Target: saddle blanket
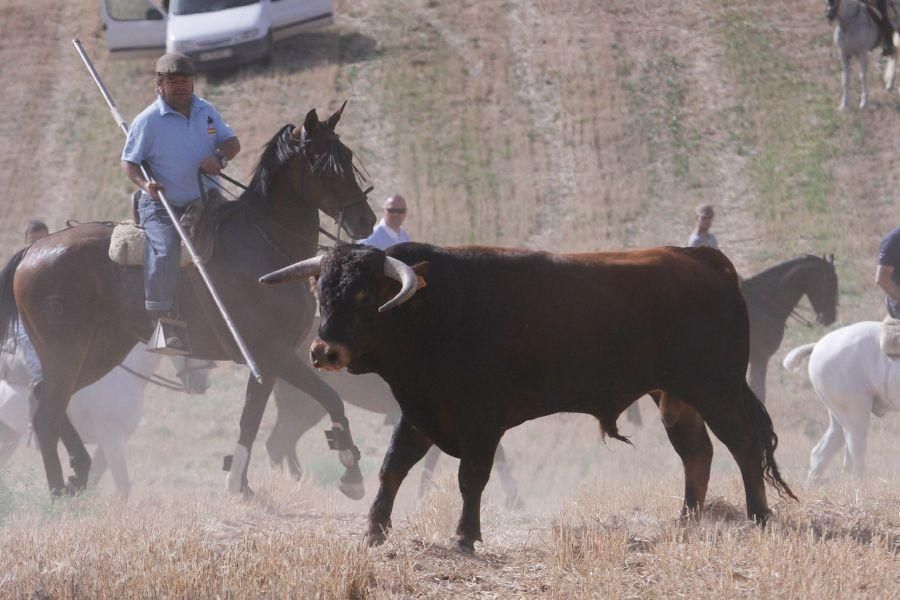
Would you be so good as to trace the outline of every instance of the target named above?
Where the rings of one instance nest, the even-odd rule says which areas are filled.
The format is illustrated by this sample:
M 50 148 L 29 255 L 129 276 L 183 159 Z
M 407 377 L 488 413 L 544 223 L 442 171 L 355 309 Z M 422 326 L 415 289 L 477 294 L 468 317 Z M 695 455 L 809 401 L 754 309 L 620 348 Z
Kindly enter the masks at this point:
M 891 317 L 886 317 L 883 322 L 879 339 L 880 345 L 882 350 L 886 355 L 894 357 L 900 357 L 900 319 L 895 319 Z
M 188 206 L 180 219 L 180 224 L 191 241 L 203 264 L 207 263 L 213 254 L 218 223 L 217 216 L 228 203 L 217 190 L 210 190 L 204 200 L 194 202 Z M 143 266 L 146 238 L 144 229 L 132 221 L 124 221 L 114 227 L 110 242 L 109 257 L 114 263 L 124 266 Z M 193 262 L 182 241 L 179 263 L 181 267 L 189 266 Z M 137 194 L 132 199 L 136 206 Z
M 112 261 L 122 266 L 144 266 L 144 254 L 147 242 L 144 229 L 131 221 L 124 221 L 114 227 L 109 246 L 109 256 Z M 192 260 L 182 241 L 179 266 L 184 267 L 190 265 Z

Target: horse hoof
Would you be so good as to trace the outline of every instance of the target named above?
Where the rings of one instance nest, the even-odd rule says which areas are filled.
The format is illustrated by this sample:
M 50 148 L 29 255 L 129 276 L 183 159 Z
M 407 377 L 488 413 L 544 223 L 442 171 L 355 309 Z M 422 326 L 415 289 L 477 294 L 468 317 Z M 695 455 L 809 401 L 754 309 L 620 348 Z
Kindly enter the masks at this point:
M 353 500 L 360 500 L 364 497 L 365 491 L 362 475 L 358 464 L 355 464 L 351 467 L 347 468 L 344 474 L 340 479 L 339 488 L 344 495 Z
M 87 485 L 87 481 L 86 478 L 77 477 L 73 475 L 68 478 L 65 488 L 66 495 L 75 496 L 86 489 Z
M 348 498 L 356 501 L 363 499 L 365 495 L 365 488 L 363 483 L 351 483 L 349 484 L 342 482 L 339 485 L 339 490 Z

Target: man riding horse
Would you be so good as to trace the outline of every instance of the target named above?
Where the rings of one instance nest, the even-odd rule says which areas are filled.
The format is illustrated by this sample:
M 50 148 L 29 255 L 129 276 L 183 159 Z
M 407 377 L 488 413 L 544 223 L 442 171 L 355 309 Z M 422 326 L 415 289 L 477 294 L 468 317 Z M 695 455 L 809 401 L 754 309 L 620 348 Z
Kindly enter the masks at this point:
M 175 296 L 179 269 L 180 238 L 167 212 L 160 202 L 159 191 L 164 191 L 174 213 L 179 217 L 190 204 L 200 199 L 201 193 L 197 170 L 214 177 L 241 151 L 238 138 L 213 105 L 193 94 L 194 67 L 187 56 L 174 52 L 163 55 L 156 63 L 156 83 L 157 99 L 138 115 L 130 127 L 121 158 L 122 167 L 129 179 L 142 190 L 137 211 L 147 237 L 144 266 L 145 305 L 169 352 L 191 354 L 185 323 L 179 319 Z M 156 181 L 145 181 L 140 168 L 142 162 L 149 167 Z M 162 330 L 162 322 L 168 325 Z

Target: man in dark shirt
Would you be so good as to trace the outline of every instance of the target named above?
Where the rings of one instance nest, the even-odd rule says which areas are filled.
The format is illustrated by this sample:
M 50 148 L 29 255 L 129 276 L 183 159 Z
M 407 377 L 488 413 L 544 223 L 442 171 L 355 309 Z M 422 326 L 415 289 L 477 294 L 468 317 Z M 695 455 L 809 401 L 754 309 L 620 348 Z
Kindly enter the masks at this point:
M 900 318 L 900 227 L 897 227 L 887 235 L 881 243 L 875 277 L 875 281 L 887 294 L 886 302 L 888 314 L 894 318 Z

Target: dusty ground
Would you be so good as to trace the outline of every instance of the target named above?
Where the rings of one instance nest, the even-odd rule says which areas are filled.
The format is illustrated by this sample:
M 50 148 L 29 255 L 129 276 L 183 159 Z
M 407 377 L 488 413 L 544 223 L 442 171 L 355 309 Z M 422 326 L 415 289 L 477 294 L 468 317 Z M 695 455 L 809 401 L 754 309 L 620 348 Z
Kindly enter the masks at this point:
M 362 158 L 376 187 L 375 199 L 399 191 L 412 203 L 409 226 L 413 238 L 445 244 L 477 242 L 560 250 L 619 248 L 685 242 L 696 203 L 713 202 L 719 209 L 715 229 L 723 249 L 746 274 L 802 253 L 836 253 L 841 284 L 840 325 L 880 315 L 880 298 L 869 282 L 879 239 L 896 224 L 893 139 L 900 133 L 900 96 L 873 88 L 871 109 L 838 114 L 838 64 L 820 8 L 784 2 L 514 1 L 459 2 L 362 0 L 338 3 L 338 26 L 281 44 L 271 69 L 252 66 L 231 74 L 198 78 L 197 91 L 216 103 L 239 133 L 245 149 L 230 172 L 246 175 L 263 143 L 286 121 L 298 122 L 311 106 L 327 112 L 350 99 L 341 127 L 343 138 Z M 504 440 L 528 507 L 521 513 L 506 512 L 493 480 L 484 512 L 485 540 L 474 557 L 459 556 L 449 544 L 458 508 L 451 461 L 444 460 L 438 488 L 421 504 L 414 499 L 419 472 L 414 470 L 395 513 L 396 532 L 385 546 L 371 551 L 360 544 L 364 515 L 389 434 L 380 416 L 350 410 L 369 482 L 367 500 L 355 504 L 336 495 L 337 462 L 317 431 L 299 444 L 307 479 L 297 485 L 269 471 L 258 443 L 251 475 L 258 495 L 249 503 L 222 495 L 221 456 L 234 447 L 244 371 L 222 366 L 210 395 L 190 399 L 153 391 L 146 401 L 146 421 L 129 447 L 135 494 L 127 504 L 111 499 L 111 486 L 70 503 L 49 503 L 37 453 L 21 449 L 11 470 L 0 476 L 0 595 L 27 597 L 213 596 L 258 597 L 616 596 L 897 597 L 900 514 L 900 426 L 895 413 L 874 421 L 869 453 L 870 476 L 861 483 L 836 476 L 816 489 L 802 485 L 809 451 L 824 429 L 824 413 L 801 377 L 772 366 L 770 407 L 782 442 L 777 456 L 802 503 L 777 502 L 772 526 L 762 532 L 744 521 L 738 474 L 725 449 L 717 445 L 707 521 L 684 528 L 675 522 L 682 487 L 679 462 L 644 400 L 645 428 L 621 425 L 637 446 L 603 445 L 589 417 L 557 416 L 513 430 Z M 0 248 L 15 249 L 26 219 L 37 216 L 59 229 L 67 221 L 127 217 L 129 186 L 117 168 L 122 139 L 68 41 L 79 35 L 128 118 L 152 100 L 151 61 L 107 61 L 95 1 L 9 0 L 0 14 L 0 57 L 5 83 L 0 89 L 0 186 L 6 198 L 0 221 Z M 784 347 L 815 339 L 825 332 L 791 326 Z

